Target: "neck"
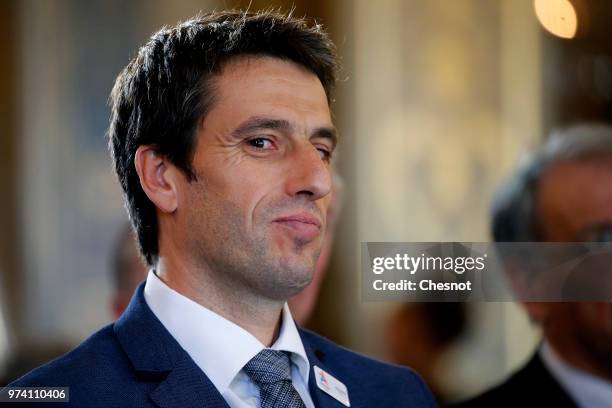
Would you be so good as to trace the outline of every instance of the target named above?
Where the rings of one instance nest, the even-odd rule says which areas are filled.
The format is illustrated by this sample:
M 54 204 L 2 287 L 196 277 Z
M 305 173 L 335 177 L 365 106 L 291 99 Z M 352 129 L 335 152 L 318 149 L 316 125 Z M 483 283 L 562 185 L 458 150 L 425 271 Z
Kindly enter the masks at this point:
M 179 260 L 161 257 L 155 269 L 155 273 L 164 283 L 177 292 L 208 309 L 243 328 L 251 334 L 267 347 L 271 346 L 277 338 L 280 331 L 283 302 L 263 298 L 254 294 L 236 282 L 228 282 L 224 279 L 219 278 L 222 274 L 216 274 L 206 267 L 195 267 Z

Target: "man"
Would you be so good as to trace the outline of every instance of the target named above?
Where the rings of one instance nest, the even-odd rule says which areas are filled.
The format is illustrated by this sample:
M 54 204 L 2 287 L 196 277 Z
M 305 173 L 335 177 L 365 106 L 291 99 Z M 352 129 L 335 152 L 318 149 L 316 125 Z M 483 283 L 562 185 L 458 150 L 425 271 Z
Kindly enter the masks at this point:
M 70 386 L 70 401 L 76 406 L 249 407 L 418 407 L 435 405 L 424 384 L 413 371 L 376 362 L 339 347 L 312 333 L 297 329 L 285 301 L 309 284 L 321 246 L 331 188 L 330 160 L 337 140 L 328 104 L 335 77 L 337 62 L 333 45 L 318 25 L 310 26 L 303 20 L 269 13 L 220 12 L 208 14 L 155 34 L 118 78 L 112 93 L 112 115 L 109 133 L 112 156 L 142 252 L 151 269 L 145 284 L 140 286 L 122 317 L 84 342 L 78 349 L 17 381 L 14 385 L 47 385 Z
M 609 242 L 612 234 L 612 128 L 582 125 L 553 134 L 541 151 L 499 191 L 493 210 L 493 235 L 496 242 Z M 528 406 L 536 400 L 553 407 L 612 407 L 612 302 L 526 302 L 525 307 L 531 319 L 541 326 L 543 339 L 538 351 L 525 366 L 500 385 L 478 397 L 459 405 L 466 407 Z

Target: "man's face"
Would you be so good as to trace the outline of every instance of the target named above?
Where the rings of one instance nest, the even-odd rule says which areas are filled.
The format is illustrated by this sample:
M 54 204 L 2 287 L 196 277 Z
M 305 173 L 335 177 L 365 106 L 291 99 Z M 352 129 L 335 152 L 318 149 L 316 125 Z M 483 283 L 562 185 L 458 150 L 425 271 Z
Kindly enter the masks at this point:
M 539 227 L 545 241 L 562 242 L 573 242 L 596 241 L 600 240 L 600 235 L 612 231 L 612 190 L 609 183 L 612 182 L 612 156 L 603 155 L 585 158 L 581 160 L 558 163 L 544 173 L 538 185 L 538 211 Z
M 292 62 L 269 57 L 242 57 L 229 62 L 213 83 L 215 97 L 211 110 L 199 126 L 193 166 L 198 181 L 179 183 L 179 202 L 176 214 L 177 225 L 186 236 L 185 249 L 197 267 L 204 269 L 220 284 L 272 300 L 285 300 L 301 290 L 310 282 L 322 242 L 331 185 L 330 157 L 335 145 L 335 133 L 325 92 L 317 76 Z
M 577 161 L 556 164 L 544 173 L 538 185 L 537 204 L 537 214 L 540 232 L 544 241 L 565 242 L 593 241 L 606 239 L 612 229 L 612 156 L 596 156 Z M 542 318 L 545 332 L 555 337 L 557 341 L 574 342 L 573 348 L 588 354 L 612 376 L 612 303 L 598 302 L 543 303 L 536 306 L 544 313 Z

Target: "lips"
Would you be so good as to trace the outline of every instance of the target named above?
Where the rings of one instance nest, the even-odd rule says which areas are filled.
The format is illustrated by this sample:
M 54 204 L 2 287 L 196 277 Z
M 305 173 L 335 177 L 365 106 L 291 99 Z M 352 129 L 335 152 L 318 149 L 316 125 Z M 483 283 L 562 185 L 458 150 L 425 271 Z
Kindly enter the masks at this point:
M 297 238 L 302 240 L 309 241 L 317 237 L 321 232 L 322 223 L 319 218 L 310 213 L 298 213 L 276 218 L 274 223 L 286 229 Z

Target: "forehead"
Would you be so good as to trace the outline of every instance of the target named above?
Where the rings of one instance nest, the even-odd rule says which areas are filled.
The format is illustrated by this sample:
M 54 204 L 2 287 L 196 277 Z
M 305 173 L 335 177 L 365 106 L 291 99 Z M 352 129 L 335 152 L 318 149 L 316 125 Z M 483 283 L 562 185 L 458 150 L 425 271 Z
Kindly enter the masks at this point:
M 232 116 L 239 120 L 241 116 L 269 115 L 275 113 L 286 116 L 288 120 L 308 117 L 311 121 L 331 123 L 331 117 L 326 93 L 318 77 L 307 69 L 293 62 L 266 56 L 244 56 L 233 59 L 226 63 L 220 75 L 214 77 L 215 101 L 213 109 Z
M 562 221 L 576 229 L 590 223 L 612 222 L 612 169 L 612 155 L 601 155 L 570 161 L 555 164 L 544 172 L 538 183 L 537 201 L 541 218 L 547 224 Z

